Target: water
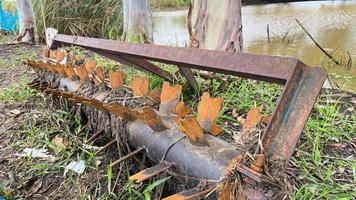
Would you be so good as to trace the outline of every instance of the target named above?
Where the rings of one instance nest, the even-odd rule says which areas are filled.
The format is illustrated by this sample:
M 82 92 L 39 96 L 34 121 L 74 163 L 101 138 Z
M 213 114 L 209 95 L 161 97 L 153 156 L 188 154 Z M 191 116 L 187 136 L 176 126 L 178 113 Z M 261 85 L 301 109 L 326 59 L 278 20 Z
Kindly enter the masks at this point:
M 314 1 L 310 2 L 301 2 L 277 4 L 243 6 L 242 11 L 244 42 L 244 51 L 251 53 L 271 55 L 291 56 L 296 57 L 311 66 L 317 66 L 326 68 L 330 73 L 332 80 L 336 82 L 341 88 L 349 90 L 356 91 L 356 1 Z M 187 10 L 180 11 L 166 11 L 153 14 L 153 26 L 155 43 L 168 45 L 187 46 L 189 37 L 186 25 Z M 349 69 L 344 66 L 336 66 L 329 64 L 324 54 L 316 47 L 312 41 L 303 31 L 295 21 L 296 17 L 301 22 L 308 31 L 318 42 L 322 46 L 328 51 L 333 53 L 336 58 L 345 62 L 348 60 L 347 51 L 348 51 L 353 61 L 353 65 Z M 271 42 L 268 44 L 266 26 L 269 25 L 270 31 Z M 281 41 L 284 36 L 288 32 L 284 41 Z M 291 39 L 293 42 L 286 42 Z

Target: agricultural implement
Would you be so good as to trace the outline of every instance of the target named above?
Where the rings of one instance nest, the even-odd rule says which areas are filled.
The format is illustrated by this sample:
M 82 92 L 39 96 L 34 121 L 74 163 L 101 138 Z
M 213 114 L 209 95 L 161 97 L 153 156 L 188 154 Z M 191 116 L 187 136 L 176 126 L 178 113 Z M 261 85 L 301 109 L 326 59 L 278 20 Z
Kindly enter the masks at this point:
M 181 182 L 193 189 L 166 196 L 164 199 L 198 199 L 206 197 L 213 199 L 266 199 L 275 198 L 274 192 L 280 190 L 277 179 L 265 171 L 268 166 L 274 165 L 274 170 L 283 173 L 292 155 L 310 113 L 326 78 L 326 74 L 321 68 L 311 68 L 294 58 L 258 55 L 198 49 L 172 47 L 147 44 L 134 44 L 123 42 L 58 34 L 52 29 L 47 31 L 47 48 L 44 52 L 44 58 L 40 60 L 29 60 L 25 62 L 37 72 L 38 78 L 30 85 L 61 101 L 72 103 L 73 107 L 81 106 L 80 115 L 85 115 L 91 131 L 98 133 L 105 131 L 118 135 L 126 135 L 118 144 L 124 146 L 129 146 L 135 148 L 120 157 L 113 165 L 120 163 L 144 151 L 155 165 L 129 177 L 133 182 L 140 183 L 167 171 Z M 195 116 L 191 114 L 192 110 L 180 100 L 182 85 L 172 85 L 173 75 L 156 65 L 156 62 L 177 66 L 181 75 L 186 78 L 192 88 L 197 89 L 198 85 L 192 69 L 196 69 L 285 85 L 282 94 L 279 98 L 275 109 L 260 139 L 260 143 L 249 162 L 245 162 L 246 150 L 240 149 L 218 137 L 223 129 L 215 124 L 223 102 L 222 98 L 211 98 L 208 92 L 203 93 Z M 157 75 L 166 80 L 161 89 L 149 90 L 149 78 L 135 76 L 128 85 L 124 84 L 126 75 L 123 71 L 114 71 L 97 66 L 93 60 L 81 60 L 60 49 L 63 46 L 78 46 L 125 65 Z M 118 134 L 113 127 L 120 123 L 123 129 Z M 135 100 L 134 104 L 127 103 L 128 99 Z

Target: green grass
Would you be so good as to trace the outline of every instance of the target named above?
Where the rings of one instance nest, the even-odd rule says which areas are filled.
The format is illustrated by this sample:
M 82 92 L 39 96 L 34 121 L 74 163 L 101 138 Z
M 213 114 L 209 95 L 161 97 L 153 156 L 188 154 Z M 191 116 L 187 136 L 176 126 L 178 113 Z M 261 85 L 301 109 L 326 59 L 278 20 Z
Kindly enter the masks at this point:
M 356 198 L 356 191 L 355 187 L 356 181 L 356 162 L 355 157 L 348 153 L 350 155 L 343 155 L 337 152 L 335 147 L 330 148 L 330 144 L 344 144 L 356 138 L 355 128 L 356 124 L 355 110 L 352 115 L 345 115 L 340 109 L 341 105 L 346 103 L 329 98 L 320 98 L 316 104 L 313 112 L 307 123 L 302 137 L 302 141 L 297 148 L 296 153 L 299 157 L 293 161 L 301 171 L 303 178 L 295 194 L 295 199 L 313 199 L 317 198 L 332 199 L 352 199 Z M 349 172 L 344 181 L 336 180 L 339 170 Z
M 7 88 L 1 89 L 0 90 L 0 102 L 5 101 L 11 101 L 22 102 L 26 101 L 35 96 L 40 94 L 36 91 L 37 90 L 31 89 L 28 85 L 29 81 L 30 83 L 30 78 L 26 75 L 22 75 L 21 78 L 21 82 L 19 83 L 11 83 Z
M 7 42 L 12 41 L 16 37 L 14 33 L 1 34 L 0 32 L 0 45 Z

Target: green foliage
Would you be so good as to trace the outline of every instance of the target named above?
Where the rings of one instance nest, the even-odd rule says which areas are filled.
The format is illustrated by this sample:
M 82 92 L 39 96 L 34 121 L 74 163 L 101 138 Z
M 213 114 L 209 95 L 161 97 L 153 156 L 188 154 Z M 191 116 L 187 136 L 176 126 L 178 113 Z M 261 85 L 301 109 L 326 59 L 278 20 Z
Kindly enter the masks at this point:
M 21 79 L 21 83 L 19 84 L 11 83 L 7 88 L 0 90 L 0 101 L 17 101 L 21 102 L 26 101 L 30 98 L 38 94 L 36 90 L 32 89 L 27 85 L 29 82 L 30 81 L 28 77 L 26 76 L 22 76 Z
M 122 31 L 122 2 L 115 0 L 65 0 L 61 1 L 57 0 L 34 0 L 34 6 L 37 19 L 37 29 L 40 36 L 43 40 L 44 32 L 44 22 L 47 27 L 52 27 L 58 29 L 59 33 L 92 37 L 115 39 L 119 39 Z M 43 7 L 44 13 L 42 13 L 42 9 L 41 2 L 43 2 Z
M 126 185 L 125 185 L 121 191 L 121 194 L 119 195 L 120 199 L 125 200 L 127 199 L 132 200 L 140 199 L 151 200 L 151 194 L 152 192 L 155 188 L 169 180 L 172 177 L 164 177 L 166 178 L 159 179 L 149 183 L 143 190 L 143 187 L 141 187 L 137 189 L 134 186 L 132 181 L 130 180 L 129 179 Z

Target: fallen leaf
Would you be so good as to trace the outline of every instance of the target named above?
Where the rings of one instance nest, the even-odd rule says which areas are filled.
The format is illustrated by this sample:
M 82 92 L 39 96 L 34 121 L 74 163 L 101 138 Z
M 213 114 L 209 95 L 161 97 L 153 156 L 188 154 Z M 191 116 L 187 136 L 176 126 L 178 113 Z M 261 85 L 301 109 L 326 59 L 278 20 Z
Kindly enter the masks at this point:
M 36 193 L 42 186 L 42 178 L 39 179 L 34 182 L 34 183 L 27 192 L 26 197 L 26 198 L 30 197 Z
M 67 147 L 69 143 L 67 139 L 61 137 L 57 137 L 57 135 L 52 141 L 53 145 L 49 147 L 57 154 L 65 150 L 66 150 Z
M 260 109 L 258 108 L 253 108 L 248 112 L 245 122 L 244 121 L 243 126 L 242 131 L 253 128 L 258 124 L 261 118 L 260 111 Z

